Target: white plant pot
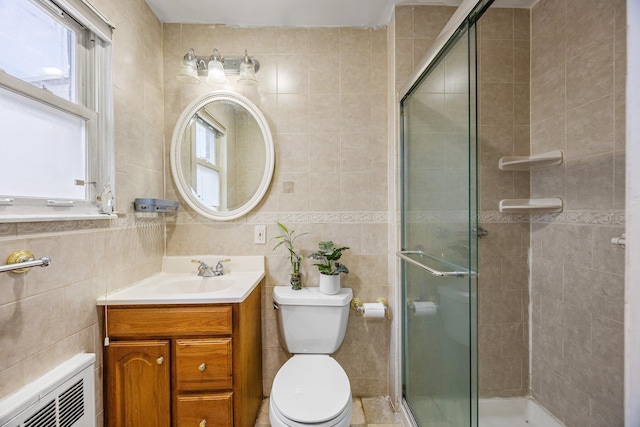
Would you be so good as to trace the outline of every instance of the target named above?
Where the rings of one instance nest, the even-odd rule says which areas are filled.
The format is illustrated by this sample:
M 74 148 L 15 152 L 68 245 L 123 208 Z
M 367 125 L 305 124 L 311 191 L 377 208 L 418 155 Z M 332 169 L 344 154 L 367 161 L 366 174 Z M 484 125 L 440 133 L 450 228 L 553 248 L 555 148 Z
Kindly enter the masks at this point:
M 319 274 L 319 291 L 322 293 L 331 295 L 336 294 L 340 291 L 341 286 L 340 285 L 340 274 L 333 275 Z

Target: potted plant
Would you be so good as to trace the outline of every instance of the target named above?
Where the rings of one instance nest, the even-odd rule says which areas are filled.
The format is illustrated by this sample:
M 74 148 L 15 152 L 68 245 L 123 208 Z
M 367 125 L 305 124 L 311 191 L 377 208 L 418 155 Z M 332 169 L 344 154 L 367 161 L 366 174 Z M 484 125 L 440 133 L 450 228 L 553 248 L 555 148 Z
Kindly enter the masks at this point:
M 349 249 L 349 247 L 343 247 L 335 248 L 333 241 L 324 241 L 319 243 L 318 251 L 313 253 L 308 257 L 321 261 L 315 264 L 320 272 L 319 285 L 321 292 L 327 294 L 337 294 L 340 290 L 340 273 L 348 274 L 350 270 L 343 264 L 337 262 L 341 257 L 343 251 Z
M 289 257 L 292 268 L 290 283 L 293 290 L 301 290 L 302 284 L 300 269 L 300 266 L 303 256 L 297 252 L 294 246 L 295 239 L 309 233 L 305 233 L 294 236 L 296 230 L 289 230 L 283 223 L 277 223 L 283 234 L 273 237 L 273 239 L 281 240 L 274 246 L 273 251 L 284 244 L 289 253 Z

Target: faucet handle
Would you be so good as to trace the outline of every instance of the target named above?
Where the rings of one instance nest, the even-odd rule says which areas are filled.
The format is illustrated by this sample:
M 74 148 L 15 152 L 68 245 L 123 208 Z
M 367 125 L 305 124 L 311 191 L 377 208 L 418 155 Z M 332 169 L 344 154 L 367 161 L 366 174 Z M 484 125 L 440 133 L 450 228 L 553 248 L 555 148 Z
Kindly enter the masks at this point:
M 218 260 L 217 264 L 218 263 L 219 264 L 225 262 L 229 262 L 231 261 L 230 258 L 225 258 L 227 259 L 222 259 Z

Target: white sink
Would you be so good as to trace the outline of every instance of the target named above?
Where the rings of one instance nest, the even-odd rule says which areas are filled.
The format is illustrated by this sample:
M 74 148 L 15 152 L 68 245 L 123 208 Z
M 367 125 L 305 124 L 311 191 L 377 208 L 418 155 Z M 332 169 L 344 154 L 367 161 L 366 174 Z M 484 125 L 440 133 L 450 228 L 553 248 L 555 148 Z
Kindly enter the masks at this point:
M 214 303 L 231 303 L 242 302 L 260 282 L 264 277 L 264 256 L 235 257 L 217 256 L 189 256 L 187 257 L 164 257 L 163 262 L 163 271 L 125 288 L 99 297 L 97 301 L 98 305 L 189 304 Z M 229 262 L 224 263 L 225 275 L 213 277 L 203 277 L 197 276 L 197 265 L 190 261 L 194 259 L 202 260 L 208 264 L 215 266 L 216 260 L 230 258 Z
M 238 284 L 238 277 L 227 276 L 207 277 L 177 275 L 174 277 L 164 277 L 148 287 L 148 292 L 163 294 L 198 294 L 215 292 L 219 292 Z

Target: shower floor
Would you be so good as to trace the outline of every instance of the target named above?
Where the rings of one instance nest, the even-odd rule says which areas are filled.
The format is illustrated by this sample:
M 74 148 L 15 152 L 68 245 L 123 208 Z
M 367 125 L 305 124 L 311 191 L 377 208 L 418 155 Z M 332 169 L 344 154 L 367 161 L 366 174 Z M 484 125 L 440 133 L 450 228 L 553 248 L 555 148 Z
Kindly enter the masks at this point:
M 511 398 L 479 399 L 479 427 L 516 427 L 520 426 L 533 427 L 564 427 L 564 424 L 559 421 L 534 400 L 530 398 L 522 397 L 524 398 Z

